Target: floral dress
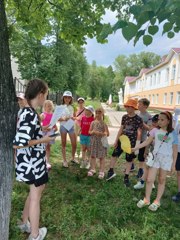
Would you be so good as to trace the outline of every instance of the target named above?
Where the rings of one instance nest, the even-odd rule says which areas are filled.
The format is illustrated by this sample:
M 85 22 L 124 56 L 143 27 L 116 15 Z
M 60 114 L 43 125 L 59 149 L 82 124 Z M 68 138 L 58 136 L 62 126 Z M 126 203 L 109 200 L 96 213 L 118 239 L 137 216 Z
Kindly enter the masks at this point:
M 17 130 L 15 138 L 14 137 L 13 145 L 24 147 L 22 148 L 16 149 L 16 162 L 15 166 L 16 176 L 16 180 L 23 182 L 26 182 L 32 184 L 33 182 L 36 186 L 35 182 L 47 175 L 47 172 L 45 156 L 46 152 L 45 151 L 45 144 L 41 143 L 36 145 L 30 146 L 26 146 L 28 145 L 30 140 L 34 140 L 37 139 L 42 138 L 42 132 L 38 116 L 34 109 L 30 108 L 31 107 L 27 107 L 22 110 L 19 121 L 19 126 Z M 47 176 L 46 179 L 48 179 Z
M 91 134 L 91 138 L 90 151 L 91 157 L 98 158 L 104 158 L 107 154 L 107 148 L 103 147 L 101 140 L 102 136 L 92 135 Z M 92 122 L 92 130 L 98 131 L 104 133 L 106 129 L 105 128 L 106 125 L 105 124 L 103 121 L 98 121 L 96 120 Z

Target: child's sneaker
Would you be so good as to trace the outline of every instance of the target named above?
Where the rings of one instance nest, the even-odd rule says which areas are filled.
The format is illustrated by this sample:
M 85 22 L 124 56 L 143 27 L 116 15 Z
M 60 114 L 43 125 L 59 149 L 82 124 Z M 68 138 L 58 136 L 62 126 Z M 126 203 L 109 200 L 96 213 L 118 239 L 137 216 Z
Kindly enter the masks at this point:
M 143 175 L 144 172 L 142 168 L 139 168 L 137 175 L 137 178 L 140 179 Z
M 141 200 L 137 203 L 137 207 L 140 208 L 142 208 L 149 205 L 151 203 L 149 202 L 144 198 L 145 199 Z
M 72 162 L 71 163 L 75 164 L 79 164 L 79 161 L 75 159 L 74 159 L 70 161 Z
M 43 240 L 45 237 L 47 233 L 47 228 L 45 227 L 43 227 L 39 229 L 39 236 L 38 234 L 37 238 L 34 238 L 30 235 L 28 239 L 29 240 Z
M 132 163 L 130 171 L 131 172 L 135 171 L 135 167 L 134 163 Z
M 136 190 L 144 188 L 144 182 L 143 184 L 140 180 L 135 186 L 134 184 L 134 189 L 136 189 Z
M 180 200 L 180 192 L 179 192 L 174 196 L 172 197 L 172 201 L 177 202 L 179 202 Z
M 85 168 L 88 169 L 90 168 L 90 164 L 88 160 L 86 161 L 85 162 Z
M 18 227 L 22 233 L 30 233 L 31 232 L 30 223 L 28 220 L 26 223 L 20 223 L 19 222 Z
M 115 171 L 110 171 L 109 169 L 107 176 L 106 181 L 108 181 L 115 177 L 116 175 L 117 174 L 113 172 Z
M 85 168 L 85 160 L 82 160 L 80 166 L 81 169 Z
M 129 178 L 124 178 L 124 183 L 127 188 L 128 186 L 129 188 L 130 184 Z

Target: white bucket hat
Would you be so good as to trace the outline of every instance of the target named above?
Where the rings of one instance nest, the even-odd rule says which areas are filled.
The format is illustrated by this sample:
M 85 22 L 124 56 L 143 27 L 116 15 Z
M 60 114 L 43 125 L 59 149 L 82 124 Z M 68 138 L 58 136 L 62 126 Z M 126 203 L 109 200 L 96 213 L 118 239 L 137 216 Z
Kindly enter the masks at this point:
M 65 96 L 72 97 L 72 93 L 69 91 L 65 91 L 63 94 L 63 98 Z
M 86 100 L 82 97 L 79 97 L 77 100 L 78 103 L 80 100 L 84 101 Z
M 93 106 L 90 105 L 84 108 L 88 110 L 91 111 L 92 114 L 94 114 L 94 110 Z

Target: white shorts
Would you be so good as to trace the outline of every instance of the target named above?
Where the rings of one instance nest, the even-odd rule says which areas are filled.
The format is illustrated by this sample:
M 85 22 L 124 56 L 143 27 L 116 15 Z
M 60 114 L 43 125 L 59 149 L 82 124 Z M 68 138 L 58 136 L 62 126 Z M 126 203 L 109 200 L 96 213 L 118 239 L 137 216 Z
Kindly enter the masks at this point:
M 172 167 L 173 160 L 172 156 L 169 156 L 161 154 L 158 154 L 154 156 L 154 159 L 148 162 L 148 160 L 146 164 L 151 167 L 158 168 L 158 169 L 160 168 L 166 171 L 170 171 L 171 169 L 171 165 Z

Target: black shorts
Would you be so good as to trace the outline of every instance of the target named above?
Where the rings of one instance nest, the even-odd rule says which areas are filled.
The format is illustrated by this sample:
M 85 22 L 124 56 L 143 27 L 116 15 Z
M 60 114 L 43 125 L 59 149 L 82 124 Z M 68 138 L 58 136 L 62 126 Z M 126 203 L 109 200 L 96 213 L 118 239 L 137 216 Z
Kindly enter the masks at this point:
M 145 160 L 144 155 L 145 151 L 145 147 L 140 149 L 139 150 L 138 159 L 140 162 L 144 162 Z M 141 143 L 142 143 L 142 142 L 141 141 Z
M 37 188 L 38 187 L 42 185 L 47 183 L 48 181 L 48 173 L 45 173 L 41 178 L 32 180 L 30 181 L 26 181 L 25 183 L 29 185 L 30 185 L 34 184 Z
M 176 171 L 180 171 L 180 152 L 178 152 L 178 154 L 176 162 Z
M 119 140 L 118 139 L 118 144 L 116 148 L 114 150 L 112 154 L 112 157 L 116 157 L 119 158 L 119 157 L 123 152 L 123 150 L 121 148 L 121 144 Z M 126 152 L 126 157 L 125 158 L 127 162 L 132 162 L 135 157 L 136 159 L 136 155 L 134 153 L 130 154 L 127 154 Z

